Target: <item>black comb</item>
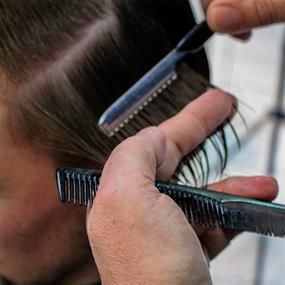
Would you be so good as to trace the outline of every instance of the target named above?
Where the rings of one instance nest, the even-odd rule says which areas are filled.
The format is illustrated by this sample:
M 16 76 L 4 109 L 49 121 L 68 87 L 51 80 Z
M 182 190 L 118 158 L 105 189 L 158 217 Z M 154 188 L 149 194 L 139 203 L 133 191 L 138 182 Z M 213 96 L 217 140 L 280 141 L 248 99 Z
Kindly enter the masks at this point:
M 190 223 L 231 230 L 246 231 L 258 233 L 266 235 L 283 237 L 285 234 L 285 206 L 280 204 L 260 201 L 222 193 L 210 190 L 182 185 L 156 181 L 155 184 L 159 191 L 171 197 L 179 206 L 183 211 Z M 83 206 L 92 206 L 98 187 L 100 181 L 101 171 L 85 169 L 67 168 L 62 168 L 57 170 L 56 174 L 59 196 L 61 201 Z

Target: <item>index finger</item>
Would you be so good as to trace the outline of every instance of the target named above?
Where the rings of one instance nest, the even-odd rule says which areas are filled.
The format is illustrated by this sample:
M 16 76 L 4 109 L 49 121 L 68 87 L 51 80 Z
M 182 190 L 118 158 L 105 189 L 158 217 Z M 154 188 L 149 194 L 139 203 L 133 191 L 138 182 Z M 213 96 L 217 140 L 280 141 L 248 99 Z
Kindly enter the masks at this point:
M 232 115 L 236 101 L 234 97 L 222 91 L 213 89 L 205 93 L 185 107 L 182 111 L 170 119 L 160 124 L 160 128 L 162 129 L 169 141 L 173 143 L 173 147 L 175 147 L 180 158 L 184 156 L 194 149 L 219 127 L 224 121 Z
M 147 135 L 145 130 L 134 137 L 127 139 L 114 150 L 106 164 L 103 173 L 101 181 L 101 188 L 105 183 L 109 186 L 104 188 L 116 191 L 123 191 L 133 185 L 136 189 L 140 188 L 137 182 L 141 181 L 150 185 L 153 184 L 156 174 L 161 179 L 167 179 L 172 175 L 178 164 L 181 158 L 187 154 L 203 141 L 209 135 L 227 118 L 232 114 L 235 101 L 233 97 L 221 91 L 215 90 L 210 90 L 188 105 L 178 114 L 164 122 L 157 128 L 149 128 Z

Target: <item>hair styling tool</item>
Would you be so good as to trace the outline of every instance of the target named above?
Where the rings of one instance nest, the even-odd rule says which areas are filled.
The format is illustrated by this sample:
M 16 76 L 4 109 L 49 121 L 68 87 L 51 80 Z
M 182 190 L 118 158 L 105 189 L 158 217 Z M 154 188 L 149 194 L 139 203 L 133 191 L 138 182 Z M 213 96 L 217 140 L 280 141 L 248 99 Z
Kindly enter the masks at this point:
M 183 211 L 190 223 L 225 229 L 254 232 L 266 235 L 283 237 L 285 234 L 285 206 L 279 204 L 260 201 L 222 193 L 210 190 L 182 185 L 167 183 L 156 181 L 155 184 L 159 191 L 171 197 L 179 206 Z M 87 207 L 88 205 L 91 207 L 97 192 L 100 181 L 101 171 L 83 169 L 63 168 L 57 170 L 56 176 L 59 196 L 61 201 Z
M 103 132 L 109 136 L 120 135 L 124 135 L 122 128 L 126 124 L 131 124 L 136 121 L 136 116 L 139 112 L 143 113 L 148 105 L 154 101 L 159 99 L 167 89 L 171 92 L 165 99 L 168 99 L 164 104 L 170 104 L 169 108 L 173 108 L 177 112 L 176 106 L 170 103 L 176 100 L 173 96 L 178 96 L 177 92 L 179 89 L 172 90 L 170 86 L 179 79 L 186 82 L 185 87 L 187 91 L 183 96 L 189 96 L 187 102 L 198 96 L 197 92 L 203 91 L 209 87 L 207 80 L 182 64 L 182 68 L 180 65 L 187 56 L 195 53 L 202 48 L 204 44 L 214 33 L 210 30 L 206 21 L 204 21 L 193 28 L 178 44 L 175 49 L 166 56 L 134 85 L 113 104 L 104 112 L 99 121 L 99 125 Z M 165 112 L 161 114 L 165 119 L 171 115 Z M 189 76 L 185 78 L 179 75 L 190 72 Z
M 213 87 L 208 80 L 198 73 L 190 68 L 190 66 L 185 62 L 202 48 L 204 44 L 213 34 L 205 20 L 193 28 L 178 44 L 175 49 L 168 54 L 136 83 L 112 105 L 104 112 L 99 121 L 99 127 L 105 134 L 118 143 L 148 126 L 157 125 L 163 121 L 179 112 L 183 107 L 203 93 L 208 89 Z M 190 154 L 184 158 L 176 172 L 176 178 L 182 174 L 184 181 L 189 182 L 189 174 L 194 180 L 194 185 L 207 185 L 210 166 L 207 153 L 204 146 L 208 140 L 217 154 L 220 162 L 220 172 L 224 171 L 227 161 L 227 152 L 228 146 L 224 130 L 226 124 L 229 126 L 239 146 L 239 140 L 232 125 L 227 121 L 203 144 Z

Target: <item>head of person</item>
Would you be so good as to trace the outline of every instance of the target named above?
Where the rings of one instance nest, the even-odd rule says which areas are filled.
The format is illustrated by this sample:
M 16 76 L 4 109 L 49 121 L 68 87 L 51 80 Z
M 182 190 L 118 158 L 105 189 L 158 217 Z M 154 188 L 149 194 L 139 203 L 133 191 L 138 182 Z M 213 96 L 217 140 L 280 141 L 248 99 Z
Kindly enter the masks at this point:
M 22 1 L 0 0 L 0 198 L 0 275 L 14 284 L 28 285 L 35 284 L 86 284 L 96 281 L 98 277 L 89 245 L 85 228 L 85 209 L 71 207 L 58 202 L 54 177 L 56 168 L 64 166 L 101 168 L 114 144 L 107 140 L 98 129 L 97 122 L 102 112 L 175 45 L 193 24 L 187 1 L 117 0 L 28 0 Z M 199 65 L 206 66 L 203 55 L 197 61 Z

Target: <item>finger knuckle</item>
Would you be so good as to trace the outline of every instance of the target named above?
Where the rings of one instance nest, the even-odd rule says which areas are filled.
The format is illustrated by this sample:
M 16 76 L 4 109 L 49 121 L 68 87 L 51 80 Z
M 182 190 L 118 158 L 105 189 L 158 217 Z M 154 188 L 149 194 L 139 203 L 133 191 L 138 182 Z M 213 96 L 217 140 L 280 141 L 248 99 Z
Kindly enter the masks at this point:
M 255 12 L 256 15 L 257 25 L 268 25 L 272 23 L 276 20 L 277 16 L 276 6 L 272 4 L 272 0 L 259 0 L 257 1 L 253 1 L 253 8 Z
M 198 131 L 199 135 L 197 134 L 200 138 L 200 136 L 205 137 L 207 136 L 210 130 L 209 126 L 208 125 L 207 120 L 203 117 L 205 116 L 197 116 L 190 106 L 188 106 L 190 107 L 185 109 L 186 114 L 189 119 L 189 121 L 192 121 L 192 124 L 195 124 Z
M 143 144 L 142 140 L 138 137 L 137 136 L 133 136 L 126 139 L 115 148 L 112 153 L 109 160 L 108 161 L 108 166 L 111 164 L 110 161 L 113 162 L 117 165 L 125 161 L 128 156 L 135 153 L 139 148 L 140 150 Z

